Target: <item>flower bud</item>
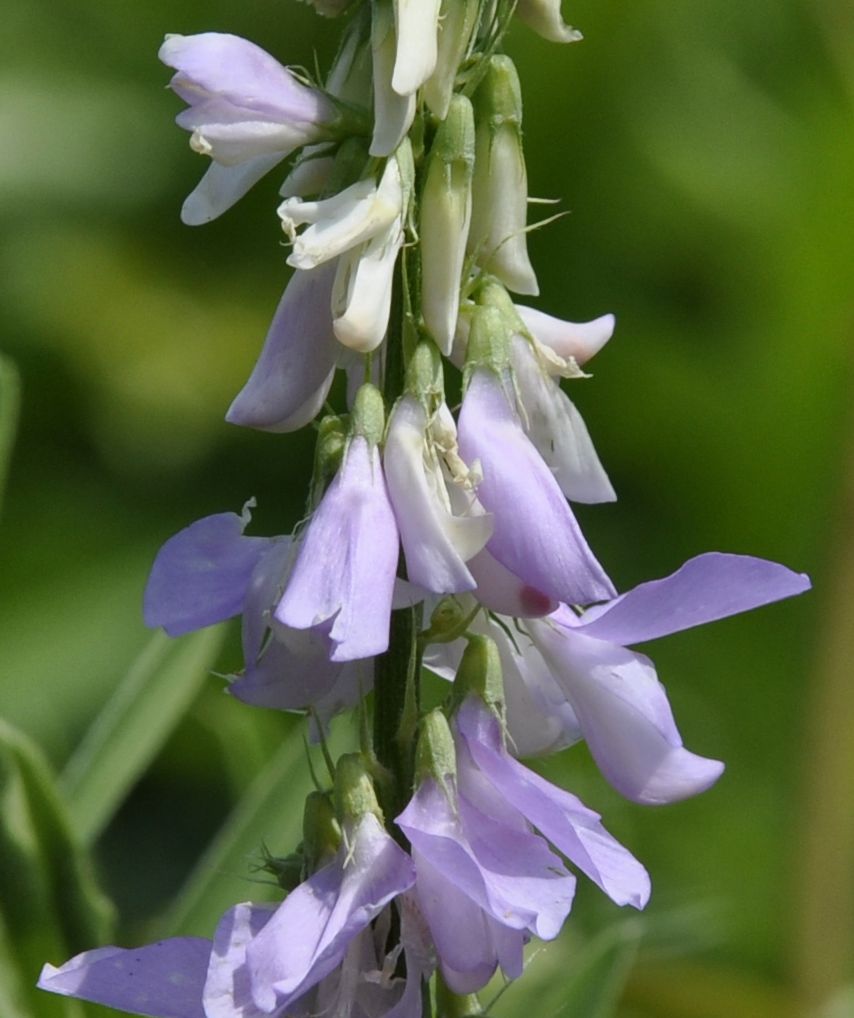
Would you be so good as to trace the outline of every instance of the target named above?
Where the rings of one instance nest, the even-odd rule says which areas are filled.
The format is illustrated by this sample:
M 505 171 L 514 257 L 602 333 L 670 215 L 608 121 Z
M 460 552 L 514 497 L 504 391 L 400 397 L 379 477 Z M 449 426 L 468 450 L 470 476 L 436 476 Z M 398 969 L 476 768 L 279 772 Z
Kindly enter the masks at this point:
M 422 311 L 427 328 L 445 355 L 451 352 L 459 308 L 461 280 L 472 213 L 472 179 L 475 150 L 474 118 L 471 103 L 462 95 L 453 96 L 446 119 L 440 126 L 431 149 L 422 198 L 420 225 L 419 229 L 422 249 Z
M 436 65 L 432 75 L 425 83 L 422 92 L 426 103 L 432 114 L 439 120 L 444 120 L 447 115 L 456 80 L 458 70 L 464 59 L 477 23 L 480 6 L 478 0 L 443 0 L 440 10 Z
M 314 790 L 306 798 L 303 816 L 303 852 L 307 869 L 311 874 L 327 863 L 337 853 L 341 840 L 341 829 L 335 815 L 334 807 L 327 794 Z
M 456 757 L 453 737 L 447 719 L 440 708 L 436 708 L 422 719 L 416 752 L 416 780 L 420 782 L 427 778 L 433 778 L 442 789 L 447 787 L 448 779 L 456 778 Z
M 317 506 L 326 488 L 339 469 L 343 455 L 346 442 L 346 423 L 343 417 L 328 415 L 321 420 L 318 430 L 311 487 L 310 505 Z
M 488 69 L 474 96 L 476 120 L 476 146 L 472 216 L 468 247 L 485 270 L 494 274 L 513 292 L 531 295 L 538 294 L 538 285 L 528 257 L 525 231 L 527 214 L 527 178 L 521 136 L 522 111 L 521 92 L 517 73 L 509 57 L 497 55 L 490 58 Z
M 461 703 L 470 695 L 474 694 L 499 715 L 503 717 L 504 707 L 504 693 L 501 661 L 497 645 L 490 637 L 482 635 L 473 635 L 468 637 L 468 643 L 461 659 L 454 683 L 454 699 L 456 703 Z
M 334 795 L 335 799 L 335 810 L 339 821 L 344 824 L 356 822 L 369 813 L 374 815 L 382 824 L 383 817 L 368 769 L 360 754 L 355 753 L 342 756 L 336 764 Z

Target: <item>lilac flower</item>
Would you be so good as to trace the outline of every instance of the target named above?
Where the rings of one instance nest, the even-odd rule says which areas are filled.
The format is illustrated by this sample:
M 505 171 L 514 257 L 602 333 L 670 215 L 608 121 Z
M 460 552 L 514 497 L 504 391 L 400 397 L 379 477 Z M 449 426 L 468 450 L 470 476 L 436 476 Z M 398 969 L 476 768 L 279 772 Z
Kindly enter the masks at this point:
M 553 785 L 514 759 L 506 750 L 499 719 L 477 696 L 469 696 L 453 718 L 457 735 L 457 754 L 460 793 L 473 797 L 490 795 L 494 803 L 503 802 L 518 812 L 617 904 L 643 908 L 649 897 L 650 885 L 647 873 L 634 857 L 603 829 L 599 815 L 585 807 L 577 797 Z
M 435 944 L 443 977 L 456 993 L 470 993 L 484 986 L 499 964 L 508 978 L 517 978 L 522 972 L 522 948 L 531 934 L 548 940 L 556 936 L 571 906 L 576 882 L 545 843 L 504 811 L 497 817 L 481 810 L 460 792 L 452 801 L 434 778 L 425 778 L 397 822 L 410 840 L 416 872 L 416 895 Z
M 169 85 L 190 107 L 177 116 L 178 124 L 192 132 L 191 147 L 213 158 L 214 164 L 185 203 L 181 218 L 191 226 L 214 219 L 234 203 L 262 176 L 300 146 L 336 136 L 342 126 L 342 114 L 324 93 L 301 84 L 292 73 L 257 45 L 236 36 L 219 33 L 204 33 L 191 36 L 169 35 L 159 51 L 160 60 L 177 71 Z
M 353 826 L 334 859 L 288 895 L 258 935 L 253 937 L 246 951 L 247 976 L 254 1005 L 265 1013 L 282 1012 L 340 965 L 353 938 L 368 926 L 391 900 L 410 888 L 415 879 L 411 860 L 386 832 L 374 813 L 365 813 Z
M 287 1014 L 302 1018 L 325 1013 L 361 1018 L 421 1018 L 421 981 L 431 973 L 430 950 L 406 895 L 397 898 L 401 914 L 401 942 L 387 958 L 388 907 L 378 902 L 413 881 L 411 862 L 387 835 L 376 832 L 374 817 L 364 832 L 355 832 L 363 870 L 356 874 L 356 855 L 346 859 L 338 887 L 320 901 L 312 899 L 306 881 L 281 905 L 242 903 L 227 911 L 219 922 L 213 941 L 202 938 L 174 938 L 132 950 L 110 947 L 86 952 L 57 967 L 45 965 L 38 984 L 44 990 L 155 1018 L 261 1018 L 262 1014 L 281 1013 L 279 1006 L 260 1011 L 252 995 L 265 993 L 253 980 L 253 971 L 247 957 L 271 935 L 292 960 L 296 957 L 293 944 L 305 948 L 308 938 L 326 918 L 329 922 L 326 954 L 316 957 L 316 971 L 308 970 L 302 980 L 306 990 L 297 997 L 288 996 Z M 278 914 L 296 894 L 288 914 L 306 911 L 309 922 L 283 930 Z M 406 953 L 407 980 L 393 977 L 393 964 L 401 950 Z M 367 924 L 379 913 L 376 932 Z
M 335 273 L 335 262 L 314 269 L 296 272 L 287 285 L 272 322 L 261 353 L 249 379 L 230 407 L 226 417 L 230 423 L 277 432 L 296 430 L 313 419 L 322 406 L 331 385 L 340 348 L 334 336 L 329 306 Z
M 270 616 L 282 593 L 295 554 L 289 538 L 248 537 L 242 532 L 249 521 L 248 506 L 241 515 L 224 513 L 200 519 L 168 540 L 156 556 L 145 592 L 144 613 L 148 626 L 161 626 L 174 637 L 241 614 L 245 672 L 228 687 L 228 692 L 246 703 L 286 710 L 297 710 L 312 706 L 322 725 L 331 715 L 354 704 L 371 687 L 372 675 L 365 662 L 339 663 L 329 661 L 333 646 L 326 631 L 302 633 L 271 622 Z
M 645 656 L 626 650 L 625 645 L 652 639 L 745 611 L 808 590 L 809 579 L 773 562 L 746 556 L 711 553 L 690 560 L 671 576 L 642 584 L 608 604 L 590 609 L 579 619 L 563 607 L 548 621 L 528 621 L 527 630 L 569 700 L 588 745 L 605 777 L 626 797 L 641 803 L 669 803 L 705 790 L 722 774 L 723 764 L 697 756 L 684 749 L 665 694 L 651 662 Z
M 483 548 L 491 532 L 491 520 L 485 515 L 454 514 L 425 409 L 413 395 L 404 395 L 397 403 L 391 415 L 383 458 L 389 496 L 395 511 L 410 580 L 431 592 L 446 593 L 472 589 L 477 583 L 465 563 Z
M 479 459 L 484 475 L 477 494 L 485 509 L 494 515 L 494 533 L 486 547 L 490 554 L 531 588 L 556 601 L 579 604 L 613 598 L 615 590 L 587 544 L 554 477 L 524 433 L 496 375 L 486 368 L 475 368 L 466 391 L 459 420 L 460 453 L 469 464 Z
M 285 592 L 275 611 L 275 619 L 294 629 L 312 629 L 331 621 L 328 633 L 333 645 L 331 661 L 345 661 L 380 654 L 388 647 L 390 615 L 398 556 L 398 530 L 385 485 L 378 448 L 360 434 L 351 438 L 341 467 L 311 519 Z
M 576 799 L 535 775 L 505 753 L 499 720 L 476 696 L 469 696 L 455 717 L 456 777 L 436 771 L 423 777 L 412 800 L 396 821 L 411 841 L 416 873 L 416 894 L 435 943 L 443 976 L 457 993 L 473 992 L 485 984 L 499 964 L 509 979 L 521 975 L 522 947 L 531 935 L 550 940 L 557 935 L 572 903 L 575 881 L 532 824 L 619 903 L 643 907 L 649 894 L 649 881 L 643 868 L 602 829 L 599 818 Z M 437 721 L 428 717 L 427 739 L 434 737 Z

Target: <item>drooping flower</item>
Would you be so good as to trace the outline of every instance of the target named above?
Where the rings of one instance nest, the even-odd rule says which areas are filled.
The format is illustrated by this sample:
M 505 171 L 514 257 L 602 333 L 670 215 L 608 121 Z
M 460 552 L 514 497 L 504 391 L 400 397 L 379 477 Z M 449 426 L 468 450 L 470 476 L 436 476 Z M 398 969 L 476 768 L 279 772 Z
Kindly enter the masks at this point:
M 272 611 L 280 598 L 294 561 L 294 549 L 289 538 L 252 537 L 242 533 L 250 519 L 248 505 L 242 514 L 224 513 L 200 519 L 165 542 L 154 562 L 144 596 L 144 613 L 147 626 L 164 628 L 169 635 L 177 636 L 241 615 L 244 672 L 228 686 L 228 692 L 244 702 L 282 710 L 298 710 L 312 707 L 321 725 L 334 714 L 350 706 L 372 687 L 372 673 L 366 662 L 330 662 L 334 646 L 324 630 L 307 633 L 291 630 L 271 619 Z
M 587 544 L 565 498 L 550 470 L 524 433 L 497 374 L 485 367 L 477 367 L 471 374 L 459 418 L 460 451 L 467 463 L 480 462 L 484 478 L 478 488 L 478 499 L 493 516 L 495 530 L 486 548 L 496 560 L 546 598 L 578 605 L 608 599 L 616 595 L 613 586 Z M 484 307 L 479 313 L 493 310 Z
M 286 626 L 303 630 L 326 626 L 333 646 L 331 661 L 346 661 L 382 653 L 388 646 L 390 616 L 398 557 L 399 541 L 394 512 L 389 501 L 378 448 L 383 429 L 383 407 L 381 394 L 371 385 L 364 385 L 359 391 L 354 408 L 354 428 L 340 468 L 310 520 L 285 592 L 275 611 L 275 618 Z
M 105 948 L 81 954 L 58 968 L 46 964 L 39 983 L 42 989 L 157 1018 L 258 1018 L 263 1014 L 308 1016 L 338 1002 L 337 1014 L 363 1018 L 418 1018 L 412 1001 L 420 996 L 420 982 L 431 972 L 430 950 L 404 901 L 400 900 L 401 936 L 387 957 L 390 921 L 377 923 L 377 940 L 369 926 L 415 883 L 411 860 L 383 828 L 375 795 L 360 758 L 343 756 L 336 766 L 336 807 L 321 792 L 309 797 L 304 821 L 304 864 L 314 871 L 278 905 L 243 903 L 229 909 L 221 919 L 212 942 L 202 938 L 176 938 L 135 949 Z M 406 981 L 394 977 L 394 961 L 403 950 L 412 969 Z
M 190 105 L 176 118 L 179 125 L 192 132 L 191 147 L 215 161 L 184 205 L 181 218 L 190 226 L 209 221 L 230 207 L 260 178 L 301 145 L 332 138 L 357 128 L 358 117 L 346 114 L 322 92 L 303 84 L 286 68 L 255 44 L 234 35 L 212 32 L 189 36 L 169 35 L 159 51 L 160 60 L 176 70 L 169 86 Z
M 352 940 L 396 897 L 413 885 L 414 875 L 411 860 L 386 832 L 374 813 L 366 813 L 352 828 L 334 859 L 288 895 L 247 949 L 246 961 L 252 998 L 257 1008 L 266 1013 L 281 1013 L 340 965 Z
M 670 577 L 642 584 L 607 604 L 591 609 L 580 618 L 563 608 L 549 621 L 531 621 L 526 627 L 573 708 L 590 750 L 606 778 L 627 798 L 644 803 L 672 802 L 704 790 L 720 776 L 724 765 L 685 751 L 665 694 L 650 660 L 624 647 L 696 626 L 804 592 L 810 587 L 809 579 L 773 562 L 746 556 L 711 553 L 692 558 Z
M 406 561 L 408 579 L 434 594 L 474 589 L 476 582 L 466 563 L 483 548 L 491 532 L 491 520 L 485 515 L 460 515 L 453 512 L 436 445 L 430 432 L 430 426 L 425 409 L 414 395 L 405 394 L 397 403 L 391 415 L 383 458 L 389 496 L 394 508 Z
M 453 991 L 466 994 L 482 988 L 499 965 L 508 978 L 517 978 L 522 972 L 522 948 L 532 934 L 548 940 L 556 936 L 571 906 L 576 882 L 545 842 L 511 816 L 484 811 L 445 780 L 444 787 L 433 777 L 422 778 L 411 801 L 396 821 L 411 843 L 416 874 L 415 893 L 435 945 L 442 975 Z

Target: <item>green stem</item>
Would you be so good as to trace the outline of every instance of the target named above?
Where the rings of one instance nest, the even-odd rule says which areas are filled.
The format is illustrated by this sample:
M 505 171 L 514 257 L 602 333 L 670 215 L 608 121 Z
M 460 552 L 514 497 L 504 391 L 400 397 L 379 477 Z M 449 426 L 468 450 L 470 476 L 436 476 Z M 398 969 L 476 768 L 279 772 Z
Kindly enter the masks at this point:
M 466 1018 L 483 1014 L 483 1010 L 476 994 L 458 995 L 449 989 L 439 973 L 436 977 L 436 1018 Z

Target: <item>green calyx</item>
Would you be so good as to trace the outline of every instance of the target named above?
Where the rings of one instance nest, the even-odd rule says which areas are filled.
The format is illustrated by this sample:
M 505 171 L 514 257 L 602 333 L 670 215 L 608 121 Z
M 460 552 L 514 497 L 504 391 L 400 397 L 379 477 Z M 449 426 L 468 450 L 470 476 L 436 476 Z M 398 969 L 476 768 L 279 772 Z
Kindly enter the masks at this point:
M 489 637 L 481 635 L 468 636 L 468 644 L 463 654 L 454 683 L 453 699 L 455 704 L 461 704 L 469 695 L 475 695 L 503 720 L 504 710 L 504 694 L 502 669 L 499 652 L 496 643 Z
M 474 94 L 474 107 L 478 123 L 487 123 L 493 131 L 507 124 L 520 132 L 522 120 L 522 96 L 518 74 L 512 60 L 507 55 L 497 54 L 489 58 L 487 69 Z
M 367 141 L 361 137 L 348 137 L 339 146 L 335 154 L 335 160 L 329 180 L 328 188 L 329 194 L 335 194 L 361 179 L 370 160 Z
M 443 598 L 436 606 L 431 616 L 429 627 L 419 635 L 423 645 L 452 642 L 463 636 L 476 615 L 481 609 L 481 605 L 475 601 L 473 606 L 462 602 L 454 595 L 450 595 Z
M 444 374 L 441 354 L 433 341 L 423 340 L 418 343 L 406 368 L 406 392 L 414 396 L 429 410 L 437 403 L 442 401 L 444 394 Z
M 474 164 L 475 154 L 475 138 L 474 113 L 471 101 L 462 94 L 452 96 L 446 119 L 440 124 L 430 149 L 431 166 L 434 161 L 453 167 L 458 166 L 467 170 L 467 174 L 470 179 Z
M 514 331 L 509 326 L 505 315 L 496 306 L 478 306 L 471 310 L 469 317 L 470 324 L 464 372 L 464 380 L 467 385 L 472 372 L 477 368 L 486 368 L 501 376 L 510 368 L 510 342 Z
M 374 788 L 367 764 L 361 754 L 355 753 L 342 756 L 336 764 L 334 788 L 335 810 L 339 822 L 343 824 L 357 821 L 367 814 L 372 813 L 382 824 L 383 816 Z
M 319 422 L 315 452 L 313 473 L 311 485 L 310 500 L 312 507 L 318 504 L 326 488 L 339 469 L 345 448 L 347 433 L 347 418 L 329 414 Z
M 306 798 L 303 816 L 303 852 L 308 873 L 313 873 L 332 858 L 338 850 L 341 842 L 341 829 L 335 814 L 335 810 L 329 795 L 319 791 L 312 791 Z
M 447 792 L 449 782 L 456 778 L 456 761 L 453 737 L 446 717 L 440 708 L 436 708 L 422 719 L 416 753 L 416 781 L 420 782 L 428 778 L 435 780 Z
M 383 438 L 385 423 L 385 409 L 382 394 L 372 383 L 365 383 L 359 389 L 356 395 L 352 411 L 350 437 L 360 436 L 365 438 L 371 446 L 379 445 Z

